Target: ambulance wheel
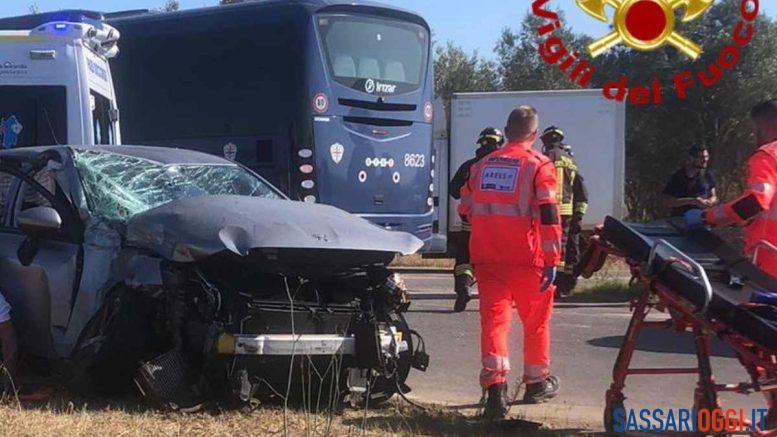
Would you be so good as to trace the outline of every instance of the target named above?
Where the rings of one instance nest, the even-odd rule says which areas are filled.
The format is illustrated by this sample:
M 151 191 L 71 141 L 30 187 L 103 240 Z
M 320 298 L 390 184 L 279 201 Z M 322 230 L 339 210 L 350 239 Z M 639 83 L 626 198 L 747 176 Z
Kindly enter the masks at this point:
M 610 433 L 614 433 L 615 431 L 616 420 L 615 419 L 615 412 L 620 409 L 625 411 L 624 406 L 624 400 L 622 396 L 620 398 L 606 401 L 608 402 L 604 411 L 604 426 L 606 431 Z

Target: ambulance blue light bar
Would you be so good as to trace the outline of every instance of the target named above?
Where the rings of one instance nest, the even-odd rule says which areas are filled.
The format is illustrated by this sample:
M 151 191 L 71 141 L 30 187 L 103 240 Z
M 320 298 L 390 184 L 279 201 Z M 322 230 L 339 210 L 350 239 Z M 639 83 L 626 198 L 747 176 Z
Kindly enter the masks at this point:
M 85 10 L 64 10 L 60 11 L 4 18 L 0 18 L 0 30 L 31 30 L 52 22 L 61 23 L 83 23 L 88 24 L 97 28 L 102 28 L 102 23 L 104 20 L 104 15 L 100 12 Z M 63 30 L 67 27 L 60 28 L 58 23 L 56 30 Z

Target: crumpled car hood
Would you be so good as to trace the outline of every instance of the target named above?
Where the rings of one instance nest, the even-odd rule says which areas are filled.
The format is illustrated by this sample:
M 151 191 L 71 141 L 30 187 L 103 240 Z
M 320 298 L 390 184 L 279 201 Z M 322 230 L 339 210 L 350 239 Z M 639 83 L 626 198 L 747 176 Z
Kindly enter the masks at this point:
M 174 262 L 194 262 L 227 250 L 245 257 L 254 249 L 297 249 L 331 251 L 349 251 L 412 254 L 419 250 L 423 244 L 421 240 L 407 233 L 387 231 L 361 218 L 330 206 L 282 200 L 266 199 L 243 196 L 205 196 L 178 200 L 136 215 L 127 222 L 126 235 L 127 244 L 151 250 Z

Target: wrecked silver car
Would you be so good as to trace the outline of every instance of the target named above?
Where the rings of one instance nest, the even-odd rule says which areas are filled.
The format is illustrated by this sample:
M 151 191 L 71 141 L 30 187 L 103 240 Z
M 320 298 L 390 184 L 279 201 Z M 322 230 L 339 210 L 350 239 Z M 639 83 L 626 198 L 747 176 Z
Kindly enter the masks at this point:
M 420 338 L 406 323 L 403 314 L 409 304 L 403 285 L 386 268 L 396 254 L 411 254 L 423 244 L 410 234 L 390 232 L 333 207 L 290 201 L 264 180 L 239 165 L 217 157 L 185 150 L 126 146 L 84 147 L 59 146 L 0 151 L 0 193 L 3 225 L 0 231 L 0 287 L 11 305 L 24 353 L 23 377 L 67 384 L 73 389 L 107 391 L 134 385 L 148 398 L 170 404 L 223 395 L 247 401 L 266 393 L 289 394 L 291 387 L 307 382 L 328 383 L 338 395 L 369 396 L 370 404 L 409 389 L 404 382 L 412 366 L 425 371 L 429 361 Z

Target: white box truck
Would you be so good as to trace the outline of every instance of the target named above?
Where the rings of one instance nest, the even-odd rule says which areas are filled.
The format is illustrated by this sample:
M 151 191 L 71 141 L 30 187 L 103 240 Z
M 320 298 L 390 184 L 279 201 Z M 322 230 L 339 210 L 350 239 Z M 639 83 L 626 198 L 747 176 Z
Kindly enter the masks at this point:
M 530 105 L 538 110 L 541 130 L 552 125 L 558 126 L 565 132 L 566 142 L 570 144 L 590 194 L 589 208 L 583 225 L 589 229 L 602 222 L 606 215 L 624 217 L 626 210 L 624 202 L 625 162 L 625 106 L 621 103 L 609 101 L 603 98 L 600 90 L 573 90 L 569 91 L 545 91 L 490 93 L 472 93 L 454 94 L 452 101 L 448 149 L 438 151 L 439 161 L 437 167 L 440 172 L 439 181 L 449 181 L 463 162 L 474 157 L 478 135 L 487 125 L 503 129 L 511 111 L 521 105 Z M 448 196 L 447 183 L 438 183 L 440 229 L 455 232 L 461 230 L 461 222 L 456 210 L 459 203 Z M 444 148 L 443 131 L 444 120 L 439 120 L 439 146 Z M 535 147 L 539 150 L 541 146 L 539 140 Z
M 0 19 L 0 147 L 5 148 L 42 145 L 71 144 L 120 144 L 119 114 L 108 59 L 118 54 L 119 31 L 102 22 L 102 14 L 86 11 L 58 11 L 58 12 Z

